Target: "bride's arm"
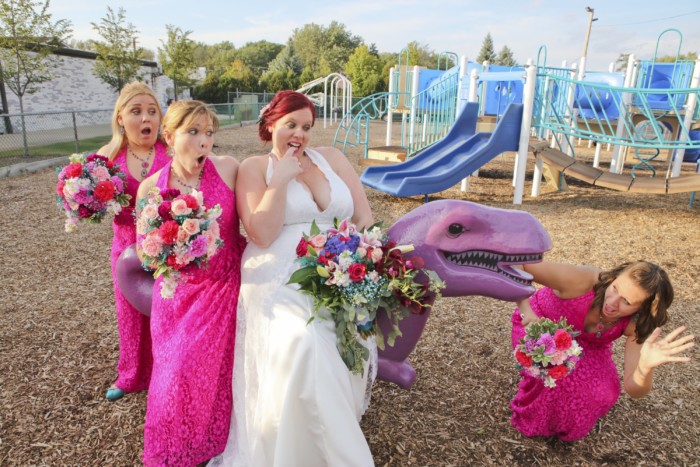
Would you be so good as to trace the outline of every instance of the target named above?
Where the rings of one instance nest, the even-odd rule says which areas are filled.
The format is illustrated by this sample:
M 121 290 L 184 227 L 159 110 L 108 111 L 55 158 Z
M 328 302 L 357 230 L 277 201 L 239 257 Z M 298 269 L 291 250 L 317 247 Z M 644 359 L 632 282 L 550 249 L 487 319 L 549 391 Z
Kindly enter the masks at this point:
M 235 188 L 237 208 L 238 213 L 250 240 L 257 245 L 264 248 L 270 245 L 278 236 L 284 223 L 287 191 L 287 185 L 301 170 L 295 157 L 288 152 L 275 165 L 275 170 L 269 184 L 266 183 L 265 176 L 269 156 L 262 156 L 249 158 L 243 161 L 240 166 Z

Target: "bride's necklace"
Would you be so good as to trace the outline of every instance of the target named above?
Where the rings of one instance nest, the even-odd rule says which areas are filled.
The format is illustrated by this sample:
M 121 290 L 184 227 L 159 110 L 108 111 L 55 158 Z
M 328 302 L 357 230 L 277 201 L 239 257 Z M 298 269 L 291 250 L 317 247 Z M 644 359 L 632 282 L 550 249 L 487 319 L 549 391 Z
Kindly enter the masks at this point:
M 196 182 L 194 185 L 188 183 L 184 181 L 180 178 L 178 176 L 174 170 L 174 166 L 172 163 L 170 170 L 176 182 L 183 187 L 186 193 L 190 193 L 195 190 L 199 189 L 201 182 L 204 169 L 204 165 L 201 169 Z
M 598 311 L 599 317 L 599 321 L 596 325 L 595 329 L 596 329 L 595 337 L 600 338 L 606 325 L 608 325 L 611 327 L 615 325 L 619 320 L 620 319 L 616 319 L 610 322 L 605 321 L 602 313 L 602 309 Z
M 154 150 L 154 146 L 151 146 L 145 158 L 145 159 L 139 156 L 129 147 L 128 148 L 129 153 L 134 157 L 141 162 L 141 166 L 142 168 L 141 173 L 141 177 L 144 178 L 148 175 L 148 168 L 150 165 L 150 159 L 152 155 Z

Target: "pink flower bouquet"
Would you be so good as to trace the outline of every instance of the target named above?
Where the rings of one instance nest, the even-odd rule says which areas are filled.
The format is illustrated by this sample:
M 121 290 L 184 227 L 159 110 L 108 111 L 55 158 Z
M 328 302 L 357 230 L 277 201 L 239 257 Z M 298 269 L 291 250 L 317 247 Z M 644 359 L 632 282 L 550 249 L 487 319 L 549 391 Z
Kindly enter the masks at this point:
M 423 269 L 424 261 L 419 257 L 404 258 L 403 254 L 414 249 L 411 245 L 399 246 L 388 238 L 378 225 L 360 232 L 347 218 L 339 223 L 336 219 L 334 227 L 322 232 L 314 222 L 309 235 L 304 235 L 296 248 L 297 260 L 301 267 L 293 273 L 288 283 L 299 283 L 300 291 L 313 297 L 316 313 L 324 307 L 336 324 L 337 347 L 345 364 L 353 373 L 360 374 L 364 371 L 364 363 L 368 360 L 369 352 L 361 341 L 376 334 L 378 347 L 384 348 L 383 336 L 376 320 L 376 313 L 380 307 L 385 309 L 394 326 L 387 340 L 391 346 L 399 332 L 398 322 L 411 311 L 417 313 L 423 312 L 431 298 L 439 296 L 444 284 L 434 271 Z
M 155 279 L 162 275 L 161 294 L 162 298 L 172 298 L 181 278 L 181 271 L 187 267 L 205 267 L 210 259 L 214 256 L 223 242 L 220 238 L 218 219 L 222 212 L 218 204 L 211 208 L 204 206 L 202 193 L 196 190 L 189 194 L 182 194 L 176 189 L 166 189 L 161 192 L 157 187 L 150 190 L 147 196 L 139 201 L 137 208 L 139 213 L 136 225 L 137 231 L 137 244 L 143 256 L 143 266 L 147 269 L 155 269 L 154 275 Z
M 518 369 L 524 371 L 534 377 L 542 379 L 546 387 L 554 388 L 557 381 L 562 379 L 572 372 L 582 355 L 582 349 L 574 338 L 580 333 L 574 331 L 572 326 L 567 324 L 565 317 L 556 323 L 549 319 L 544 318 L 529 324 L 525 329 L 527 334 L 520 341 L 514 352 Z
M 79 221 L 86 221 L 99 224 L 106 214 L 118 214 L 124 206 L 128 206 L 131 196 L 125 193 L 124 179 L 125 175 L 118 166 L 106 157 L 95 154 L 87 155 L 75 154 L 70 156 L 70 164 L 58 170 L 57 201 L 59 205 L 65 212 L 67 218 L 65 224 L 65 232 L 75 232 Z

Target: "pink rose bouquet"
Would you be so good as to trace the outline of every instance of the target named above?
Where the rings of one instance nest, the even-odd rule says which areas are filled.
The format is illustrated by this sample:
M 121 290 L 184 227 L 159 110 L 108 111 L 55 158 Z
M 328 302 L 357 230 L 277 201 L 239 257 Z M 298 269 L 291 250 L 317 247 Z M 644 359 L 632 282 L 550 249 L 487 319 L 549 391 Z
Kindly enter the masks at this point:
M 364 371 L 364 363 L 369 359 L 369 351 L 362 341 L 375 334 L 378 347 L 384 349 L 383 335 L 376 321 L 377 310 L 383 307 L 394 324 L 392 332 L 386 339 L 391 346 L 398 334 L 398 322 L 410 312 L 422 313 L 433 297 L 439 297 L 444 284 L 434 271 L 424 269 L 423 259 L 417 256 L 405 259 L 404 254 L 414 249 L 411 245 L 399 246 L 388 238 L 377 224 L 360 232 L 348 219 L 334 222 L 334 227 L 322 232 L 314 222 L 308 235 L 303 236 L 296 248 L 297 260 L 301 267 L 292 274 L 288 283 L 299 283 L 300 291 L 313 297 L 315 308 L 315 317 L 329 317 L 318 313 L 322 309 L 326 310 L 335 323 L 338 349 L 345 364 L 353 373 L 360 374 Z
M 526 335 L 521 339 L 514 352 L 518 369 L 534 377 L 541 378 L 545 386 L 551 388 L 555 387 L 557 381 L 562 379 L 572 372 L 582 355 L 582 349 L 574 338 L 580 333 L 574 331 L 572 326 L 567 324 L 565 317 L 556 323 L 549 319 L 543 318 L 529 324 L 525 329 Z
M 139 214 L 136 224 L 137 234 L 137 243 L 144 259 L 143 265 L 145 269 L 154 268 L 154 278 L 165 277 L 161 283 L 161 297 L 172 298 L 181 278 L 181 271 L 188 267 L 205 267 L 210 259 L 214 256 L 223 242 L 220 238 L 218 219 L 222 213 L 219 204 L 209 209 L 204 205 L 202 193 L 195 190 L 190 194 L 182 194 L 178 189 L 166 189 L 161 192 L 157 187 L 150 190 L 147 196 L 140 200 L 137 207 Z
M 95 154 L 86 155 L 80 154 L 72 154 L 68 165 L 58 170 L 58 181 L 56 191 L 58 204 L 65 212 L 67 218 L 65 224 L 65 232 L 75 232 L 79 221 L 86 221 L 92 223 L 99 223 L 108 214 L 114 215 L 119 213 L 123 207 L 128 206 L 131 196 L 125 193 L 124 174 L 117 165 L 106 157 Z

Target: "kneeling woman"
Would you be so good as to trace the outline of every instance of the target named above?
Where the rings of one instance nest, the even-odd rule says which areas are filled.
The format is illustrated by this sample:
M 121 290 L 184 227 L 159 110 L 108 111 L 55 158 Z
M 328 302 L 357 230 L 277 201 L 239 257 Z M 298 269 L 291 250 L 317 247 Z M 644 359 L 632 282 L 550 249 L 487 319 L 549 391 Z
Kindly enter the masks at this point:
M 513 426 L 526 436 L 556 436 L 565 441 L 574 441 L 586 436 L 598 420 L 612 408 L 621 393 L 620 380 L 612 354 L 613 340 L 626 336 L 624 359 L 624 389 L 633 398 L 642 398 L 650 392 L 654 367 L 671 362 L 688 362 L 690 358 L 677 355 L 693 346 L 693 335 L 681 336 L 686 327 L 678 327 L 662 339 L 660 327 L 668 321 L 667 310 L 673 300 L 673 288 L 665 271 L 657 265 L 645 260 L 623 264 L 609 271 L 602 271 L 596 268 L 546 262 L 526 265 L 524 269 L 534 277 L 534 281 L 545 286 L 528 299 L 521 301 L 512 318 L 512 345 L 516 346 L 525 333 L 523 326 L 540 318 L 548 318 L 556 322 L 563 317 L 581 334 L 576 338 L 583 349 L 583 356 L 572 373 L 559 381 L 555 388 L 546 388 L 541 380 L 528 375 L 523 375 L 516 396 L 511 402 Z

